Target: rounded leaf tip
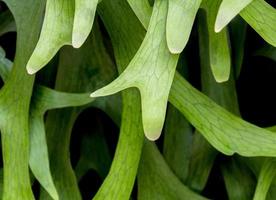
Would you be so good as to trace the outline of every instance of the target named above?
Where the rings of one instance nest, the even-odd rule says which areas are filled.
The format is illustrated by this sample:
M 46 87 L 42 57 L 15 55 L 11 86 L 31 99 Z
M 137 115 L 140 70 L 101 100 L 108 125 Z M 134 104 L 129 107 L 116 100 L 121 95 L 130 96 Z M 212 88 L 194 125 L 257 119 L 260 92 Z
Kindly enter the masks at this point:
M 26 69 L 28 74 L 31 75 L 32 75 L 34 74 L 38 71 L 34 69 L 34 68 L 27 65 Z
M 158 138 L 159 140 L 159 138 L 161 134 L 161 132 L 157 132 L 159 133 L 145 133 L 146 138 L 151 141 L 156 141 Z

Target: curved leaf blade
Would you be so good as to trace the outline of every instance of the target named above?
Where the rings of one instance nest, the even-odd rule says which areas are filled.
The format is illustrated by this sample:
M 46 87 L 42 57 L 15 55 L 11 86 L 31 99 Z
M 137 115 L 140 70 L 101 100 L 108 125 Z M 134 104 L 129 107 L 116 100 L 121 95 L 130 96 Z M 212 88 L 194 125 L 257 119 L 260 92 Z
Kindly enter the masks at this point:
M 150 5 L 148 0 L 138 0 L 140 1 L 134 0 L 127 0 L 132 9 L 146 30 L 148 28 L 150 20 L 150 18 L 152 11 L 152 7 Z
M 263 0 L 255 0 L 250 4 L 245 8 L 245 9 L 240 12 L 241 17 L 262 37 L 265 41 L 275 47 L 276 47 L 276 36 L 275 38 L 276 32 L 276 9 Z
M 276 172 L 275 166 L 276 162 L 274 159 L 266 159 L 263 164 L 260 171 L 256 188 L 253 200 L 265 200 L 271 184 L 275 176 Z
M 196 193 L 191 190 L 186 186 L 182 184 L 180 180 L 175 176 L 154 144 L 146 140 L 145 142 L 142 155 L 138 173 L 138 200 L 159 199 L 183 199 L 204 200 L 208 199 Z
M 221 152 L 227 155 L 231 155 L 237 153 L 243 156 L 265 156 L 276 157 L 276 138 L 275 133 L 256 126 L 245 121 L 227 111 L 218 105 L 194 88 L 184 79 L 178 74 L 176 74 L 169 98 L 170 102 L 180 110 L 185 116 L 203 135 L 209 142 L 213 146 Z
M 96 97 L 109 95 L 130 87 L 136 87 L 140 90 L 142 102 L 142 115 L 144 130 L 146 137 L 151 140 L 156 140 L 160 136 L 165 117 L 168 96 L 178 60 L 178 55 L 171 54 L 167 48 L 165 33 L 165 26 L 167 14 L 167 1 L 156 0 L 152 16 L 148 31 L 142 44 L 138 51 L 126 69 L 115 81 L 101 89 L 91 94 L 91 97 Z
M 208 26 L 209 44 L 209 48 L 210 64 L 215 80 L 220 83 L 228 80 L 230 75 L 231 63 L 230 47 L 228 41 L 228 34 L 227 30 L 223 30 L 219 33 L 215 33 L 214 30 L 214 26 L 215 22 L 216 14 L 218 10 L 221 0 L 215 0 L 211 1 L 202 1 L 204 2 L 202 6 L 206 12 L 206 17 Z
M 74 48 L 78 48 L 83 45 L 83 44 L 89 35 L 92 29 L 93 24 L 97 6 L 98 2 L 98 0 L 75 0 L 75 10 L 73 26 L 72 40 L 72 44 Z
M 59 0 L 51 1 L 53 0 L 48 0 L 46 6 L 45 16 L 39 40 L 32 55 L 29 60 L 27 64 L 27 70 L 29 74 L 33 74 L 45 66 L 54 56 L 60 48 L 64 45 L 68 45 L 72 43 L 72 31 L 74 15 L 74 0 Z
M 169 0 L 169 4 L 167 20 L 166 31 L 166 36 L 168 47 L 171 53 L 176 54 L 178 54 L 182 52 L 186 45 L 188 41 L 192 28 L 196 15 L 202 0 Z
M 215 26 L 215 32 L 220 32 L 227 24 L 247 6 L 254 0 L 241 0 L 243 1 L 237 0 L 223 0 L 219 8 L 216 19 Z

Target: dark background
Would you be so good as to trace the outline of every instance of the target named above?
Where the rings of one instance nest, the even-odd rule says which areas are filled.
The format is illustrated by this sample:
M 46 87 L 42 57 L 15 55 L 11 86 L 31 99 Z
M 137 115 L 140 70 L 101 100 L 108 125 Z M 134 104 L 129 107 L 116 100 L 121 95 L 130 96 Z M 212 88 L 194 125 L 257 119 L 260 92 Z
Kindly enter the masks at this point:
M 245 43 L 245 56 L 240 76 L 236 83 L 240 108 L 243 119 L 262 127 L 276 125 L 276 97 L 275 93 L 276 79 L 276 63 L 266 57 L 254 56 L 255 51 L 264 45 L 264 41 L 253 29 L 248 26 L 247 33 L 247 37 Z M 75 166 L 78 159 L 81 139 L 82 135 L 77 133 L 89 132 L 93 131 L 89 125 L 90 121 L 95 121 L 103 127 L 105 136 L 112 156 L 114 155 L 119 130 L 113 122 L 102 111 L 95 109 L 88 109 L 80 115 L 73 130 L 71 147 L 72 165 Z M 216 163 L 213 168 L 207 185 L 203 194 L 212 199 L 227 199 L 226 192 L 223 179 L 218 165 Z M 189 71 L 193 78 L 190 80 L 194 86 L 200 88 L 200 74 L 197 35 L 196 29 L 194 27 L 191 38 L 186 48 L 186 52 L 190 52 L 188 57 L 193 61 Z M 84 199 L 90 199 L 101 185 L 102 181 L 95 171 L 91 170 L 81 179 L 79 185 Z M 13 60 L 15 52 L 16 33 L 8 33 L 0 38 L 0 44 L 5 50 L 9 59 Z M 224 162 L 224 156 L 219 155 L 216 162 Z M 5 5 L 0 2 L 0 12 L 7 9 Z M 34 189 L 38 194 L 39 188 L 37 181 L 34 185 Z M 275 7 L 276 2 L 272 0 L 269 3 Z M 162 137 L 158 143 L 160 149 L 162 145 Z M 133 193 L 135 197 L 136 188 Z

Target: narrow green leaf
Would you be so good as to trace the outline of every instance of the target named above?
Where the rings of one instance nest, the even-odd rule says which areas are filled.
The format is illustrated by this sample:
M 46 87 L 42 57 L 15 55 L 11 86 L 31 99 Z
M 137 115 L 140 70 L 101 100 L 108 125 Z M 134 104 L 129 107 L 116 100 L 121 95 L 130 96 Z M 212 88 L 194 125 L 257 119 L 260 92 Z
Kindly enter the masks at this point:
M 54 185 L 51 174 L 49 160 L 45 130 L 43 118 L 46 111 L 50 109 L 66 107 L 79 106 L 89 103 L 94 100 L 89 98 L 89 94 L 72 94 L 60 92 L 40 86 L 38 86 L 34 91 L 34 95 L 32 99 L 32 107 L 30 115 L 30 162 L 29 160 L 30 167 L 34 175 L 40 183 L 51 196 L 55 200 L 59 199 L 58 194 Z
M 274 159 L 265 159 L 265 160 L 261 168 L 261 170 L 259 174 L 258 181 L 253 199 L 256 200 L 265 200 L 271 184 L 275 176 L 276 171 L 275 164 L 276 160 Z
M 106 140 L 105 140 L 103 132 L 103 124 L 97 123 L 93 128 L 93 133 L 86 133 L 82 139 L 81 143 L 81 147 L 80 158 L 76 166 L 75 171 L 78 180 L 81 181 L 80 180 L 90 169 L 94 169 L 99 175 L 103 180 L 107 175 L 111 164 L 111 157 L 109 153 L 109 151 Z
M 146 140 L 145 142 L 142 155 L 138 173 L 138 199 L 141 200 L 156 199 L 160 200 L 179 199 L 187 199 L 200 200 L 207 199 L 197 194 L 181 183 L 181 181 L 175 176 L 166 163 L 160 152 L 158 150 L 156 146 L 152 143 Z
M 243 1 L 237 0 L 223 0 L 219 8 L 216 19 L 215 26 L 215 32 L 220 32 L 233 18 L 241 12 L 244 8 L 250 4 L 253 0 L 241 0 Z
M 186 184 L 195 191 L 200 192 L 204 189 L 206 185 L 212 168 L 214 163 L 214 161 L 218 153 L 208 142 L 203 136 L 200 132 L 196 131 L 194 136 L 193 139 L 190 158 L 191 158 L 189 165 L 189 173 L 187 179 Z
M 240 12 L 241 17 L 261 36 L 264 40 L 273 46 L 276 47 L 276 36 L 275 38 L 276 32 L 276 9 L 263 0 L 255 0 L 250 4 L 245 8 L 245 9 Z
M 137 16 L 140 21 L 146 30 L 148 28 L 150 20 L 150 18 L 152 11 L 152 7 L 150 5 L 148 0 L 138 0 L 140 1 L 134 0 L 127 0 L 132 9 Z
M 193 131 L 192 127 L 180 112 L 175 108 L 171 105 L 169 105 L 168 108 L 164 130 L 164 138 L 163 151 L 164 157 L 170 167 L 177 177 L 184 183 L 185 183 L 187 177 L 189 172 L 189 161 L 191 157 L 191 153 L 192 141 Z
M 142 127 L 141 117 L 140 100 L 138 92 L 134 90 L 129 90 L 122 93 L 123 110 L 121 123 L 120 135 L 112 165 L 108 175 L 94 198 L 102 200 L 109 199 L 117 199 L 119 200 L 130 199 L 131 192 L 135 181 L 144 139 Z M 104 0 L 99 6 L 99 13 L 110 35 L 115 54 L 115 57 L 119 73 L 123 71 L 137 51 L 145 34 L 145 32 L 137 18 L 132 11 L 126 1 L 122 0 Z M 127 27 L 133 27 L 130 29 Z
M 0 75 L 4 83 L 5 82 L 6 82 L 8 78 L 9 74 L 11 71 L 13 63 L 9 60 L 5 58 L 5 52 L 1 47 L 0 45 Z
M 166 36 L 168 47 L 171 53 L 176 54 L 178 54 L 182 52 L 186 45 L 188 41 L 192 28 L 196 15 L 202 0 L 169 0 L 169 4 L 167 20 L 166 29 Z
M 73 47 L 78 48 L 83 45 L 83 44 L 89 35 L 92 29 L 93 24 L 96 11 L 97 3 L 98 5 L 98 0 L 75 0 L 75 10 L 73 28 L 72 43 Z
M 16 31 L 16 27 L 14 19 L 10 11 L 6 11 L 2 13 L 0 13 L 0 36 L 4 35 L 6 33 L 10 32 L 14 32 Z
M 220 33 L 216 33 L 215 34 L 214 29 L 216 14 L 218 10 L 221 0 L 205 1 L 207 0 L 204 0 L 202 6 L 206 12 L 206 16 L 208 27 L 209 45 L 210 65 L 214 76 L 216 81 L 220 83 L 228 80 L 230 75 L 231 63 L 230 47 L 228 43 L 228 33 L 226 29 L 221 31 Z
M 74 16 L 74 4 L 75 4 L 74 0 L 48 0 L 46 6 L 45 16 L 39 40 L 33 53 L 28 62 L 27 66 L 27 70 L 29 74 L 34 74 L 48 63 L 63 45 L 68 45 L 72 43 L 72 31 Z
M 251 171 L 242 163 L 238 162 L 235 158 L 230 158 L 229 162 L 222 163 L 221 167 L 226 187 L 229 200 L 245 200 L 252 199 L 254 194 L 255 182 L 254 178 Z
M 244 58 L 245 48 L 245 42 L 247 34 L 247 23 L 239 16 L 237 16 L 230 24 L 229 29 L 231 42 L 232 52 L 233 52 L 232 59 L 232 65 L 234 69 L 235 78 L 238 79 L 239 76 L 242 68 Z
M 70 47 L 65 47 L 60 51 L 59 64 L 57 75 L 57 79 L 55 88 L 61 91 L 74 92 L 85 92 L 93 88 L 97 88 L 102 86 L 113 79 L 116 73 L 115 68 L 104 46 L 97 21 L 95 21 L 92 33 L 81 48 L 77 50 Z M 86 107 L 75 107 L 50 111 L 47 115 L 46 122 L 46 133 L 49 152 L 50 166 L 54 183 L 58 192 L 60 199 L 73 200 L 81 200 L 81 195 L 78 186 L 78 182 L 71 164 L 69 150 L 71 133 L 75 122 L 80 112 Z M 88 94 L 84 94 L 80 96 L 71 96 L 76 102 L 85 101 L 90 102 Z M 61 106 L 66 103 L 66 99 L 63 97 L 55 98 L 52 99 L 59 99 L 54 106 Z M 40 199 L 43 200 L 52 198 L 44 191 L 42 191 Z M 112 111 L 117 110 L 110 107 L 111 103 L 106 101 L 102 105 Z M 44 97 L 47 102 L 43 107 L 53 105 L 51 99 Z M 120 107 L 114 103 L 113 101 L 113 106 Z
M 148 31 L 141 46 L 125 71 L 115 80 L 107 86 L 91 94 L 91 97 L 96 97 L 110 95 L 130 87 L 137 87 L 140 91 L 142 102 L 142 115 L 144 130 L 146 137 L 151 140 L 155 140 L 160 137 L 164 121 L 166 111 L 167 101 L 178 58 L 178 55 L 172 55 L 167 48 L 165 34 L 165 20 L 167 16 L 167 1 L 156 0 L 152 16 Z

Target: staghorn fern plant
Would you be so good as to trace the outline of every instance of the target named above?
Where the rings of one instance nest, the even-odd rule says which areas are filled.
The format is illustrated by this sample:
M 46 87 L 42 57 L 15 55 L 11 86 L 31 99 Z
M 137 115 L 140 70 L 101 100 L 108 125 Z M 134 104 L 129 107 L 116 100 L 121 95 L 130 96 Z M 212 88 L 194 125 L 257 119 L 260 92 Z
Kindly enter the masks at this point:
M 262 46 L 254 52 L 254 56 L 261 56 L 276 61 L 276 11 L 273 3 L 260 0 L 106 0 L 2 0 L 0 10 L 0 38 L 16 31 L 16 52 L 14 59 L 4 51 L 12 51 L 12 47 L 0 48 L 0 73 L 3 83 L 0 93 L 0 121 L 3 167 L 0 172 L 0 191 L 2 200 L 18 200 L 45 199 L 64 200 L 95 199 L 103 200 L 146 199 L 223 199 L 276 199 L 275 187 L 276 127 L 262 128 L 247 121 L 241 117 L 236 87 L 242 67 L 249 55 L 246 44 L 249 26 L 257 32 L 259 41 L 263 39 Z M 208 195 L 208 184 L 214 180 L 212 170 L 222 175 L 225 191 L 223 195 Z M 98 112 L 96 121 L 88 116 L 85 120 L 81 117 L 85 112 L 94 113 L 97 108 L 109 118 L 108 127 L 113 124 L 119 128 L 118 142 L 110 134 L 116 135 L 116 128 L 107 129 Z M 88 179 L 85 183 L 97 190 L 85 192 L 80 183 L 92 169 L 99 177 L 101 184 L 97 187 L 94 179 Z M 201 67 L 199 73 L 193 74 L 189 73 L 197 64 Z M 191 84 L 200 75 L 200 88 Z M 115 153 L 111 150 L 112 145 L 116 145 Z M 76 146 L 75 136 L 80 142 Z M 11 44 L 15 40 L 7 39 Z M 76 128 L 78 124 L 82 124 L 80 128 Z

